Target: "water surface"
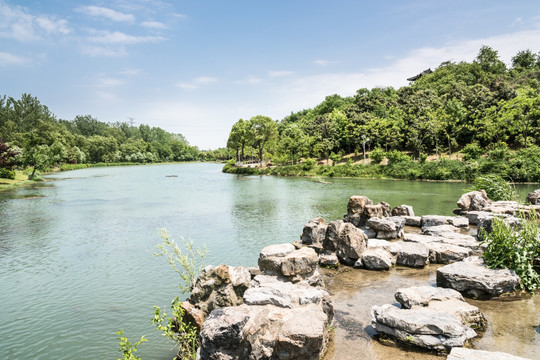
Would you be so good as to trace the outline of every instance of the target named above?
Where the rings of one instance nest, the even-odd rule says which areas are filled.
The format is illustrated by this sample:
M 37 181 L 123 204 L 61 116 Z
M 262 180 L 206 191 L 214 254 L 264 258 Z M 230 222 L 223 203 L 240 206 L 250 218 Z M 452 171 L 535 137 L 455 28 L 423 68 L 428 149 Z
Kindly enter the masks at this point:
M 162 242 L 157 229 L 164 228 L 179 242 L 180 235 L 208 248 L 207 264 L 256 265 L 259 251 L 268 244 L 297 241 L 304 223 L 319 215 L 329 220 L 341 218 L 346 211 L 347 200 L 352 195 L 366 195 L 376 202 L 383 200 L 393 205 L 411 204 L 417 214 L 450 214 L 466 184 L 352 179 L 328 179 L 326 184 L 307 178 L 246 177 L 223 174 L 219 164 L 175 164 L 84 169 L 51 175 L 46 183 L 0 192 L 0 359 L 113 359 L 119 357 L 115 332 L 123 328 L 132 343 L 144 334 L 150 341 L 142 344 L 137 354 L 145 359 L 171 359 L 174 353 L 173 345 L 158 334 L 150 323 L 155 304 L 166 308 L 177 294 L 178 277 L 163 258 L 155 257 L 156 245 Z M 519 189 L 523 194 L 535 186 L 526 186 Z

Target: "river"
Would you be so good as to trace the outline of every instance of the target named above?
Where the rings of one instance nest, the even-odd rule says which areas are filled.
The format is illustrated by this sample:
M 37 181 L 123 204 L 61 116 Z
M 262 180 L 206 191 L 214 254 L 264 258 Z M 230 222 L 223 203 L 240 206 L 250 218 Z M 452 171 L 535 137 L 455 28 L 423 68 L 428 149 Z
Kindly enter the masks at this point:
M 350 195 L 366 195 L 376 202 L 383 200 L 393 205 L 411 204 L 417 214 L 451 214 L 456 202 L 466 185 L 462 183 L 443 183 L 353 179 L 326 179 L 322 181 L 307 178 L 247 177 L 222 174 L 220 164 L 198 163 L 84 169 L 46 176 L 45 182 L 0 193 L 0 359 L 115 359 L 120 357 L 116 332 L 121 329 L 132 343 L 144 334 L 149 341 L 141 345 L 137 355 L 145 359 L 171 359 L 174 354 L 173 345 L 161 336 L 150 322 L 155 304 L 166 308 L 177 294 L 178 275 L 171 270 L 165 258 L 153 256 L 161 240 L 158 229 L 165 228 L 178 243 L 184 237 L 208 249 L 207 264 L 256 265 L 259 251 L 268 244 L 297 241 L 304 223 L 319 215 L 328 220 L 342 218 Z M 350 329 L 357 332 L 360 341 L 370 341 L 364 327 Z M 524 185 L 517 187 L 521 198 L 536 186 Z M 337 324 L 336 336 L 347 330 L 346 326 Z M 400 275 L 390 275 L 396 284 Z M 538 346 L 538 339 L 533 337 L 534 346 Z M 332 352 L 339 353 L 339 347 Z

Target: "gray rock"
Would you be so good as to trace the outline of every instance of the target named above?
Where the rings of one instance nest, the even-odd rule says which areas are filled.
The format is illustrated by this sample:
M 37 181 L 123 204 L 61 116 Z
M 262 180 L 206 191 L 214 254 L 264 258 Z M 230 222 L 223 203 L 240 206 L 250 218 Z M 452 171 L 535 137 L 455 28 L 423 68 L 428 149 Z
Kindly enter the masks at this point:
M 409 242 L 416 242 L 421 243 L 429 247 L 429 244 L 435 242 L 457 246 L 469 248 L 475 251 L 481 249 L 482 244 L 475 239 L 475 238 L 471 236 L 454 233 L 443 234 L 444 236 L 448 235 L 449 237 L 427 235 L 406 233 L 404 236 L 404 241 Z
M 446 360 L 531 360 L 526 358 L 516 356 L 501 352 L 496 352 L 480 350 L 470 349 L 471 348 L 454 347 L 450 352 Z
M 388 251 L 390 251 L 391 245 L 392 247 L 392 242 L 386 240 L 376 239 L 368 239 L 367 243 L 367 247 L 370 248 L 382 248 Z
M 281 263 L 281 272 L 284 276 L 291 277 L 298 275 L 309 275 L 314 273 L 317 268 L 318 262 L 318 256 L 316 252 L 311 248 L 301 248 L 290 253 L 286 255 L 283 259 Z
M 348 265 L 353 265 L 357 259 L 361 258 L 363 252 L 366 246 L 367 238 L 363 232 L 353 225 L 349 223 L 345 223 L 343 228 L 338 237 L 336 254 L 342 262 Z
M 454 216 L 452 217 L 447 217 L 447 223 L 450 225 L 452 225 L 459 228 L 467 228 L 469 225 L 469 221 L 467 217 L 463 216 Z
M 356 213 L 352 214 L 348 213 L 344 215 L 343 220 L 346 223 L 352 223 L 354 226 L 359 227 L 365 226 L 367 219 L 363 214 Z
M 456 299 L 461 301 L 465 301 L 462 295 L 458 291 L 451 289 L 440 288 L 428 286 L 416 286 L 418 287 L 399 288 L 395 294 L 395 299 L 401 304 L 403 309 L 409 309 L 415 306 L 428 306 L 430 302 L 437 301 L 441 302 L 451 299 Z
M 402 206 L 397 206 L 392 209 L 391 214 L 393 216 L 403 216 L 414 217 L 415 215 L 412 206 L 406 205 L 400 205 Z
M 405 220 L 405 225 L 408 226 L 417 227 L 421 227 L 421 217 L 419 216 L 404 216 Z
M 396 264 L 409 267 L 418 268 L 424 267 L 429 261 L 429 252 L 428 248 L 424 245 L 419 243 L 407 242 L 399 242 L 393 243 L 397 248 L 397 253 Z M 391 249 L 391 253 L 396 251 L 394 250 Z
M 307 247 L 297 249 L 291 244 L 279 244 L 266 247 L 261 251 L 259 258 L 259 267 L 266 275 L 284 276 L 290 281 L 296 282 L 304 280 L 318 282 L 321 280 L 317 270 L 319 258 L 314 249 Z
M 277 244 L 268 246 L 262 249 L 258 260 L 258 264 L 261 271 L 266 272 L 280 272 L 281 264 L 283 257 L 296 250 L 295 245 L 288 243 L 283 244 Z
M 405 225 L 405 218 L 398 216 L 391 216 L 393 217 L 381 218 L 371 218 L 366 222 L 368 227 L 377 231 L 390 232 L 395 232 L 403 229 Z
M 383 248 L 379 247 L 377 248 L 369 248 L 365 250 L 362 256 L 362 263 L 364 268 L 371 270 L 388 270 L 395 262 L 394 257 L 388 251 Z
M 474 225 L 478 225 L 482 218 L 486 216 L 491 216 L 493 215 L 489 212 L 483 211 L 469 211 L 464 213 L 464 216 L 469 220 L 469 224 Z
M 442 224 L 444 225 L 432 225 L 428 227 L 423 227 L 422 230 L 422 234 L 426 235 L 437 236 L 442 236 L 439 234 L 452 233 L 456 233 L 460 232 L 460 229 L 452 225 L 446 224 Z
M 520 285 L 520 279 L 513 270 L 505 269 L 488 269 L 484 264 L 481 258 L 474 256 L 459 262 L 443 266 L 437 270 L 437 285 L 443 287 L 451 288 L 456 290 L 467 296 L 475 298 L 489 298 L 499 296 L 504 293 L 510 293 L 515 291 Z
M 533 192 L 529 193 L 526 198 L 526 202 L 531 204 L 534 205 L 540 205 L 540 189 L 538 189 Z
M 335 267 L 339 265 L 339 260 L 336 254 L 335 253 L 332 253 L 328 254 L 321 254 L 319 257 L 319 265 L 329 267 Z
M 364 196 L 351 196 L 348 203 L 347 210 L 349 214 L 364 214 L 365 206 L 367 205 L 371 205 L 374 203 L 368 197 Z
M 476 332 L 468 326 L 464 325 L 459 317 L 451 313 L 431 310 L 425 307 L 417 307 L 410 309 L 400 309 L 392 305 L 388 304 L 378 307 L 376 306 L 372 308 L 372 326 L 377 331 L 400 341 L 429 349 L 440 350 L 446 350 L 453 347 L 459 346 L 463 346 L 471 339 L 476 336 Z
M 318 252 L 323 248 L 323 244 L 325 240 L 327 230 L 327 226 L 328 226 L 323 218 L 314 218 L 304 225 L 303 232 L 301 237 L 302 243 L 314 248 Z
M 269 304 L 285 308 L 292 308 L 292 302 L 290 297 L 291 287 L 284 284 L 290 285 L 290 283 L 282 283 L 282 289 L 276 286 L 270 287 L 265 286 L 263 287 L 253 287 L 246 290 L 243 297 L 244 299 L 244 303 L 248 305 L 265 305 Z
M 375 205 L 371 204 L 366 205 L 364 209 L 364 216 L 369 219 L 369 218 L 378 217 L 378 218 L 389 217 L 391 214 L 391 208 L 389 204 L 383 201 L 382 201 Z
M 235 306 L 242 304 L 244 292 L 250 287 L 251 275 L 247 269 L 242 267 L 233 267 L 225 265 L 216 266 L 208 266 L 203 269 L 195 281 L 189 300 L 196 307 L 203 311 L 205 317 L 213 310 L 220 307 Z
M 448 224 L 447 222 L 447 218 L 445 216 L 437 215 L 425 215 L 421 217 L 421 226 L 424 228 Z
M 505 223 L 511 227 L 515 227 L 521 224 L 521 220 L 515 216 L 507 215 L 496 215 L 492 214 L 489 216 L 485 216 L 481 217 L 478 223 L 478 238 L 481 239 L 483 238 L 483 232 L 490 233 L 493 231 L 493 224 L 494 218 L 502 219 Z
M 479 191 L 473 191 L 462 195 L 457 203 L 458 207 L 463 211 L 480 211 L 492 203 L 492 202 L 488 197 L 484 189 Z
M 462 260 L 472 255 L 473 251 L 470 248 L 459 246 L 443 243 L 436 242 L 432 242 L 426 245 L 428 247 L 430 254 L 429 259 L 430 263 L 437 264 L 447 264 Z
M 340 232 L 342 231 L 344 224 L 345 224 L 343 220 L 337 220 L 328 224 L 326 232 L 325 239 L 323 245 L 324 250 L 332 251 L 332 252 L 336 250 L 336 246 Z

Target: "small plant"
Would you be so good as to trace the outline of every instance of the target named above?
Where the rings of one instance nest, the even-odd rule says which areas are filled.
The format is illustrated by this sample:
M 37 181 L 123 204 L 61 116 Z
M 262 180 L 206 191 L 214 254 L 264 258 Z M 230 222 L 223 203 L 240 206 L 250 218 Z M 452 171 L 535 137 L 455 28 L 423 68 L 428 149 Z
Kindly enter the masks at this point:
M 480 158 L 484 151 L 477 143 L 470 143 L 465 146 L 462 150 L 463 154 L 463 160 L 466 161 L 476 160 Z
M 509 225 L 501 218 L 494 218 L 492 221 L 492 230 L 489 234 L 482 228 L 482 236 L 487 247 L 483 254 L 484 261 L 489 268 L 506 268 L 514 270 L 521 279 L 521 285 L 523 289 L 532 292 L 540 287 L 540 241 L 537 215 L 534 210 L 527 216 L 521 212 L 520 217 L 520 225 L 513 228 Z
M 485 190 L 489 198 L 495 201 L 499 201 L 503 200 L 507 201 L 511 200 L 515 200 L 517 196 L 514 188 L 499 175 L 493 174 L 487 174 L 474 179 L 472 187 L 467 190 L 468 191 Z
M 123 357 L 117 360 L 141 360 L 141 358 L 136 356 L 133 354 L 138 350 L 138 346 L 142 343 L 147 341 L 143 335 L 140 340 L 133 344 L 128 341 L 127 337 L 123 336 L 123 328 L 119 331 L 115 333 L 119 335 L 118 339 L 119 341 L 119 347 L 120 347 L 119 351 L 123 353 Z
M 385 151 L 382 148 L 378 147 L 374 149 L 373 149 L 369 155 L 372 164 L 380 164 L 380 162 L 384 159 L 385 155 Z
M 304 160 L 303 165 L 303 169 L 304 171 L 308 171 L 312 169 L 316 164 L 316 160 L 311 158 L 308 158 Z

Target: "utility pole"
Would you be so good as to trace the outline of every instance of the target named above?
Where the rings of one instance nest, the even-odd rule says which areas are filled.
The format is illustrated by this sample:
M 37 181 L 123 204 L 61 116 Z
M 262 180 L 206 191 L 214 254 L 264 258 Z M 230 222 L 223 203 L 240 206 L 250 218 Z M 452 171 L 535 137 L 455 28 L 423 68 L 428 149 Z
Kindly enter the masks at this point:
M 131 128 L 134 124 L 134 122 L 135 118 L 133 117 L 127 117 L 127 118 L 129 121 Z

